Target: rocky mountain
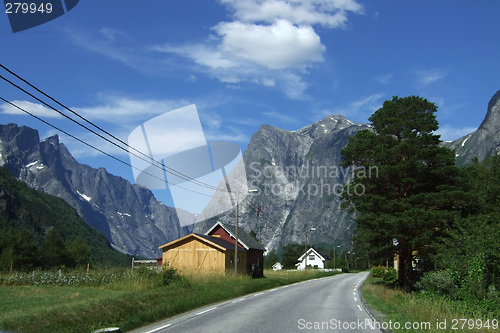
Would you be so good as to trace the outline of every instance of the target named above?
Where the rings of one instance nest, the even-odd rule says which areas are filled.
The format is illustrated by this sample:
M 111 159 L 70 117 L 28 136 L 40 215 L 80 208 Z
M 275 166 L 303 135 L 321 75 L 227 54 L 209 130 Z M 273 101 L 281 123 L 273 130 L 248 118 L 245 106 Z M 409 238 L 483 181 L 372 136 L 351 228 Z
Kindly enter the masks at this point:
M 308 244 L 348 247 L 352 236 L 355 224 L 352 215 L 342 208 L 339 192 L 352 176 L 353 170 L 338 167 L 342 159 L 340 151 L 347 143 L 349 138 L 360 130 L 371 128 L 366 124 L 356 124 L 340 115 L 331 115 L 318 122 L 295 131 L 288 131 L 264 124 L 253 136 L 243 155 L 249 189 L 259 189 L 258 193 L 249 194 L 239 206 L 239 225 L 248 232 L 255 231 L 261 243 L 269 249 L 277 249 L 291 242 L 303 243 L 307 240 Z M 110 174 L 103 169 L 95 169 L 77 162 L 55 135 L 40 142 L 37 130 L 10 124 L 0 127 L 0 166 L 5 166 L 19 179 L 24 181 L 31 187 L 60 197 L 70 204 L 87 223 L 104 233 L 115 247 L 132 254 L 153 257 L 159 255 L 158 246 L 190 232 L 189 227 L 180 227 L 175 209 L 167 207 L 157 201 L 149 190 L 132 184 L 122 178 Z M 489 154 L 497 153 L 500 148 L 500 91 L 489 102 L 486 117 L 478 130 L 457 140 L 443 144 L 456 150 L 458 164 L 469 163 L 475 156 L 480 159 Z M 236 222 L 236 210 L 232 209 L 221 215 L 194 226 L 194 232 L 204 232 L 217 220 L 231 224 Z M 204 211 L 213 211 L 220 202 L 213 200 Z M 364 170 L 366 177 L 376 177 L 376 170 Z M 225 188 L 226 184 L 221 182 L 220 187 Z M 362 192 L 363 188 L 353 189 Z
M 156 200 L 150 190 L 129 183 L 126 179 L 112 175 L 102 168 L 97 169 L 78 163 L 59 140 L 57 134 L 40 142 L 38 131 L 27 127 L 19 127 L 14 124 L 0 125 L 0 166 L 4 166 L 18 179 L 23 181 L 32 188 L 60 197 L 72 206 L 87 223 L 104 234 L 115 248 L 134 255 L 153 258 L 159 255 L 159 246 L 186 234 L 188 230 L 181 228 L 174 209 L 166 206 Z
M 341 208 L 341 201 L 337 192 L 342 184 L 346 184 L 352 176 L 352 170 L 339 168 L 342 158 L 340 151 L 348 143 L 348 137 L 355 135 L 358 130 L 371 128 L 366 124 L 354 124 L 341 115 L 333 115 L 296 131 L 288 131 L 266 125 L 262 126 L 253 136 L 243 156 L 249 187 L 259 189 L 259 194 L 250 194 L 240 206 L 239 223 L 247 232 L 254 230 L 261 241 L 268 249 L 276 249 L 291 242 L 304 243 L 308 233 L 308 244 L 313 243 L 346 248 L 352 236 L 355 223 L 351 214 Z M 489 101 L 487 115 L 478 130 L 457 140 L 442 144 L 456 150 L 457 164 L 462 165 L 470 162 L 476 157 L 482 160 L 485 156 L 500 152 L 500 90 Z M 224 222 L 234 224 L 236 219 L 234 209 L 219 217 Z M 204 232 L 213 221 L 195 226 L 195 231 Z M 367 177 L 376 177 L 376 171 L 365 170 Z M 262 211 L 257 215 L 260 206 Z M 316 231 L 310 231 L 313 226 Z
M 481 161 L 486 156 L 500 153 L 500 89 L 494 95 L 489 102 L 486 115 L 483 121 L 477 130 L 467 135 L 452 142 L 445 143 L 445 146 L 452 148 L 456 151 L 456 159 L 458 165 L 463 165 L 469 163 L 476 157 Z
M 249 194 L 239 207 L 239 222 L 242 228 L 248 232 L 254 230 L 262 244 L 269 249 L 276 249 L 291 242 L 304 243 L 308 233 L 308 244 L 323 244 L 329 246 L 347 247 L 352 235 L 354 224 L 351 214 L 341 208 L 341 202 L 338 192 L 351 176 L 352 170 L 340 168 L 341 157 L 340 150 L 347 144 L 348 138 L 360 130 L 370 128 L 365 124 L 355 124 L 340 115 L 333 115 L 296 131 L 287 131 L 264 124 L 253 136 L 243 155 L 249 189 L 259 189 L 258 194 Z M 233 225 L 236 218 L 234 209 L 217 218 Z M 211 225 L 212 221 L 195 225 L 195 231 L 203 232 Z M 313 226 L 315 231 L 309 231 Z

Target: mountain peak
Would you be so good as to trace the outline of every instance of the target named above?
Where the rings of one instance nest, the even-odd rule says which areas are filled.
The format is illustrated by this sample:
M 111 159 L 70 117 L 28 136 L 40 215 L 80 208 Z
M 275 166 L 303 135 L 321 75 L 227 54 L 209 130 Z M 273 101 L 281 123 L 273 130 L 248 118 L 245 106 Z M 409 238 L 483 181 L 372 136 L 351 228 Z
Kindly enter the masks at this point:
M 39 136 L 38 131 L 29 127 L 25 126 L 19 126 L 16 124 L 11 123 L 6 125 L 0 125 L 0 136 L 5 142 L 8 145 L 12 148 L 16 147 L 21 150 L 27 150 L 35 146 L 39 143 Z
M 490 131 L 500 127 L 500 90 L 498 90 L 488 103 L 487 113 L 484 119 L 479 128 L 480 129 L 486 129 Z
M 354 125 L 355 125 L 352 121 L 348 120 L 345 116 L 338 114 L 332 114 L 334 115 L 325 116 L 323 119 L 312 124 L 304 127 L 296 131 L 299 134 L 303 135 L 307 135 L 313 138 Z

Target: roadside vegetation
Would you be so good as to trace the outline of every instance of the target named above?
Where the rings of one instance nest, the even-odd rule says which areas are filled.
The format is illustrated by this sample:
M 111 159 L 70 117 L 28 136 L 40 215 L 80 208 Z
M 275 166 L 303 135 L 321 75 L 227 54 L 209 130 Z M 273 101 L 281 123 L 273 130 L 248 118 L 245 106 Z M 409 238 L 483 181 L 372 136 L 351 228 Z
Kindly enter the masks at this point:
M 296 271 L 279 271 L 265 270 L 265 278 L 253 279 L 247 276 L 181 276 L 173 268 L 166 268 L 161 273 L 145 268 L 141 268 L 132 273 L 128 269 L 116 268 L 106 270 L 88 271 L 41 271 L 0 275 L 0 330 L 20 332 L 86 332 L 107 327 L 119 327 L 123 330 L 129 330 L 205 305 L 259 291 L 306 280 L 336 274 L 332 272 L 321 272 L 316 270 Z
M 372 129 L 357 132 L 342 151 L 345 167 L 354 166 L 361 170 L 375 167 L 378 173 L 372 178 L 359 171 L 347 186 L 357 186 L 364 189 L 363 195 L 343 195 L 344 206 L 358 213 L 353 245 L 355 253 L 365 253 L 372 265 L 391 265 L 394 261 L 400 270 L 375 267 L 364 290 L 366 300 L 390 319 L 399 322 L 430 322 L 434 331 L 497 331 L 500 314 L 500 210 L 500 157 L 497 153 L 465 166 L 456 166 L 455 152 L 443 146 L 437 131 L 438 123 L 434 114 L 438 110 L 435 105 L 417 95 L 404 98 L 395 97 L 387 102 L 370 117 Z M 447 326 L 436 327 L 446 319 Z M 414 332 L 429 331 L 421 328 Z
M 395 270 L 393 268 L 375 267 L 364 284 L 362 290 L 364 300 L 378 313 L 376 320 L 380 323 L 384 323 L 389 331 L 422 332 L 438 332 L 442 333 L 449 332 L 498 332 L 500 328 L 500 306 L 492 307 L 480 301 L 453 300 L 449 295 L 437 294 L 431 291 L 407 293 L 396 286 Z M 403 326 L 407 323 L 411 325 L 409 329 Z

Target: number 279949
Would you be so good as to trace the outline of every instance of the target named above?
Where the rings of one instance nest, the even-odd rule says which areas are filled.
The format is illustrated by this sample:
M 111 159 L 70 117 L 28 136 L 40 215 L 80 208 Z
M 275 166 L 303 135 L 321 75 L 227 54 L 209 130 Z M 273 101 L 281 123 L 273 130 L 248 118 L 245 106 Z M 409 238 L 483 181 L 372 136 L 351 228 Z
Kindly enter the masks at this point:
M 5 3 L 6 9 L 6 14 L 33 14 L 38 13 L 42 14 L 45 13 L 49 14 L 53 11 L 52 3 L 48 2 L 39 4 L 35 3 L 21 2 L 14 2 L 12 3 Z

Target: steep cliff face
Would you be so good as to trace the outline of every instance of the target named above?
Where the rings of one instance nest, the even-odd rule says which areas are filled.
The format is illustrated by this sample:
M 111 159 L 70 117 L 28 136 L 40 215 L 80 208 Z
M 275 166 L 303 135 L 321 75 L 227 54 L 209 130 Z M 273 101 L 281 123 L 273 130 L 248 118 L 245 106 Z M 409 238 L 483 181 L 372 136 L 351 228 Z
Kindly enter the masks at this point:
M 254 134 L 243 156 L 245 163 L 249 189 L 259 189 L 258 194 L 249 194 L 239 208 L 239 224 L 247 231 L 254 230 L 262 243 L 269 249 L 276 249 L 291 242 L 305 243 L 306 231 L 314 227 L 316 231 L 308 232 L 308 243 L 338 245 L 346 246 L 352 236 L 354 225 L 351 214 L 341 208 L 339 192 L 343 184 L 350 179 L 352 170 L 339 168 L 342 158 L 340 151 L 347 143 L 348 138 L 360 130 L 370 128 L 365 124 L 354 124 L 341 115 L 333 115 L 296 131 L 288 131 L 264 125 Z M 231 224 L 235 223 L 235 211 L 231 210 L 218 218 L 223 221 Z M 211 221 L 205 224 L 196 225 L 194 229 L 201 232 L 210 226 Z M 258 206 L 261 210 L 257 216 Z
M 463 165 L 469 163 L 476 157 L 480 160 L 489 155 L 498 154 L 500 150 L 500 90 L 497 91 L 488 104 L 487 111 L 485 118 L 477 130 L 469 134 L 450 143 L 446 143 L 445 146 L 452 148 L 456 151 L 457 165 Z
M 55 135 L 40 142 L 37 130 L 10 124 L 0 126 L 0 165 L 5 167 L 18 178 L 33 188 L 60 197 L 69 203 L 88 224 L 106 235 L 114 247 L 128 253 L 151 258 L 159 255 L 158 246 L 184 235 L 187 231 L 180 227 L 175 210 L 157 201 L 149 190 L 131 184 L 125 179 L 112 175 L 102 168 L 95 169 L 77 162 Z

